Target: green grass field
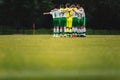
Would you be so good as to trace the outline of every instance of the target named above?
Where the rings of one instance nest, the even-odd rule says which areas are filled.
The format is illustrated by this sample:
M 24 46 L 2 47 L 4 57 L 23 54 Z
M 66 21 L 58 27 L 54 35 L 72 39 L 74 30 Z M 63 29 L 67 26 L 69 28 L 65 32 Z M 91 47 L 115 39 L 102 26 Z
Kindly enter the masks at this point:
M 120 35 L 89 35 L 85 38 L 53 38 L 52 35 L 1 35 L 0 38 L 0 80 L 120 80 Z

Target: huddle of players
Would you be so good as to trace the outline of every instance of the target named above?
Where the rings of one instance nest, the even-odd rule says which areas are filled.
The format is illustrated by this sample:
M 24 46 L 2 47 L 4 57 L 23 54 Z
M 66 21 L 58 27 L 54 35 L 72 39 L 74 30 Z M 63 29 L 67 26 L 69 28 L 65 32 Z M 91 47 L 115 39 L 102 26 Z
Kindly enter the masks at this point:
M 86 20 L 85 13 L 83 7 L 80 7 L 78 3 L 76 6 L 74 4 L 70 5 L 68 2 L 65 6 L 62 4 L 61 3 L 60 8 L 55 7 L 54 9 L 49 12 L 43 13 L 44 15 L 47 14 L 51 14 L 53 18 L 53 27 L 54 25 L 53 32 L 53 37 L 60 37 L 58 36 L 62 37 L 64 35 L 66 37 L 86 37 L 86 27 L 85 29 L 86 24 Z

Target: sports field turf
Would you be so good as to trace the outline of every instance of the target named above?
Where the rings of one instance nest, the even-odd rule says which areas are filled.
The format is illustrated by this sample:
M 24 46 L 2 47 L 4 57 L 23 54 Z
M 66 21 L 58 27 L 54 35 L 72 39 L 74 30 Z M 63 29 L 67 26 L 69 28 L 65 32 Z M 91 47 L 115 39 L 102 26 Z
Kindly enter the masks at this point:
M 1 35 L 0 38 L 0 80 L 120 80 L 120 35 L 89 35 L 85 38 L 53 38 L 52 35 Z

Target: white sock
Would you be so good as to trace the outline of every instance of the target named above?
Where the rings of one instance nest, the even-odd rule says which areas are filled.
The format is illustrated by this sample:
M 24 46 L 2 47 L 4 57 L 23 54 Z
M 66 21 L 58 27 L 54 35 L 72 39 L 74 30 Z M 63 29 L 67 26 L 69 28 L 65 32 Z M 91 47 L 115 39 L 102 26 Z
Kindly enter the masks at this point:
M 59 27 L 57 27 L 57 34 L 59 34 Z

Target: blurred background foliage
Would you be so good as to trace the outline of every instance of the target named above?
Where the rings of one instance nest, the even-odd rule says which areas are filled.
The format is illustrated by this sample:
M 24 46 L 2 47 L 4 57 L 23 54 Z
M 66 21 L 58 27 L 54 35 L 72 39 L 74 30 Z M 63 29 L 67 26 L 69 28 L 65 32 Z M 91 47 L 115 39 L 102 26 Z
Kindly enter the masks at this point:
M 120 23 L 119 25 L 120 17 L 120 0 L 0 0 L 0 29 L 6 28 L 8 29 L 7 25 L 11 29 L 17 29 L 15 30 L 24 29 L 30 29 L 32 28 L 32 24 L 34 23 L 36 24 L 36 28 L 39 29 L 43 28 L 47 29 L 51 29 L 52 27 L 52 19 L 51 15 L 43 15 L 43 12 L 48 12 L 52 9 L 57 5 L 58 7 L 61 4 L 71 3 L 72 4 L 79 4 L 84 7 L 87 19 L 87 25 L 86 27 L 90 29 L 113 29 L 120 30 Z

